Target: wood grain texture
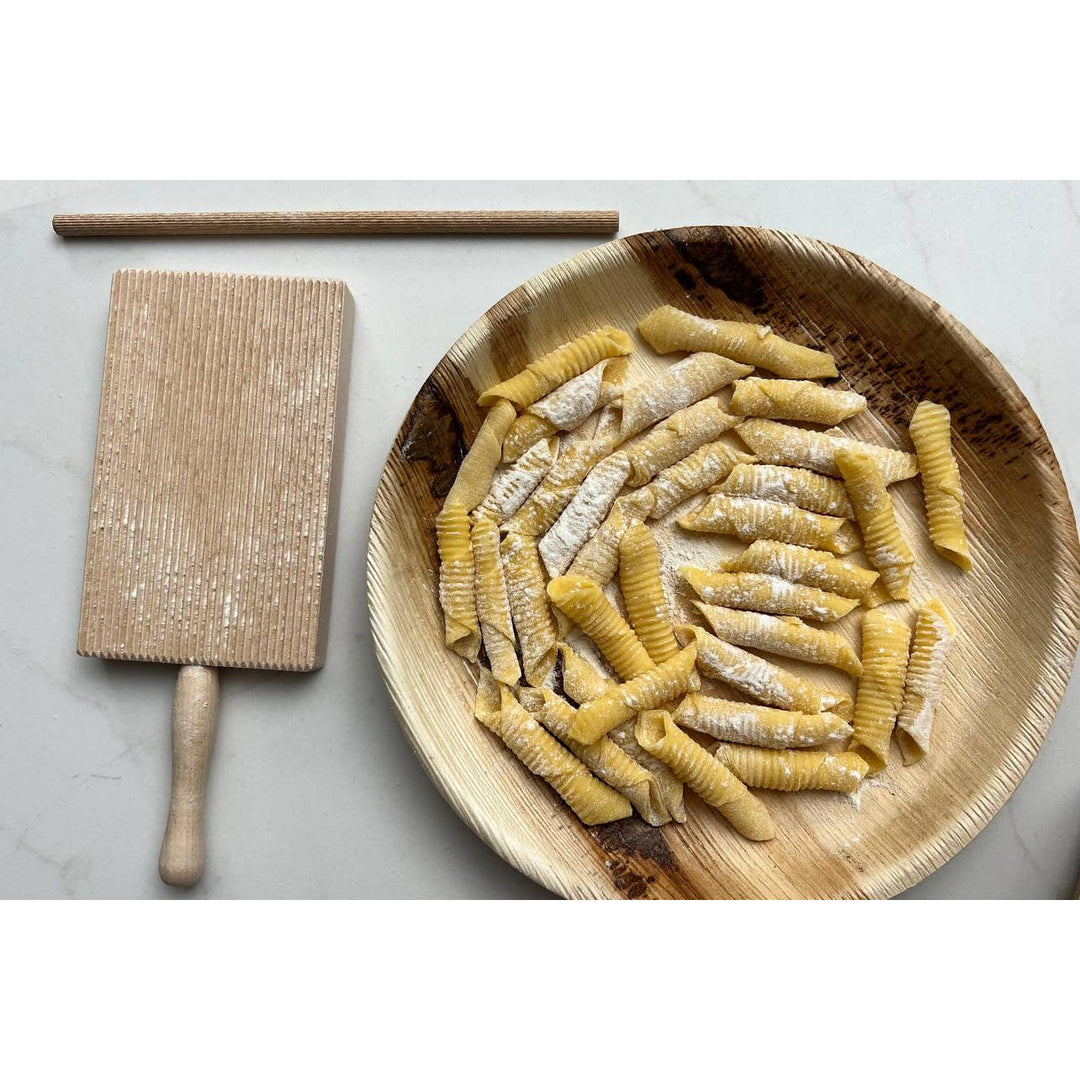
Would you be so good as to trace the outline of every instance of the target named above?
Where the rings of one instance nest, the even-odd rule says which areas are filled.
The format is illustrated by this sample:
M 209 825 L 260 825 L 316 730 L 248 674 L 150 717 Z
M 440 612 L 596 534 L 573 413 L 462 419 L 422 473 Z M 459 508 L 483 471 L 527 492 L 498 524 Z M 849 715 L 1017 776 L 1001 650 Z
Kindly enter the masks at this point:
M 473 210 L 451 211 L 415 210 L 359 211 L 285 211 L 182 213 L 87 213 L 55 215 L 52 228 L 60 236 L 80 237 L 228 235 L 417 234 L 579 234 L 612 235 L 619 230 L 619 212 L 612 210 Z
M 1033 410 L 997 359 L 937 303 L 865 259 L 827 244 L 774 231 L 739 227 L 703 227 L 633 235 L 584 252 L 518 287 L 469 329 L 442 360 L 418 396 L 389 456 L 375 502 L 368 559 L 369 599 L 377 653 L 406 734 L 429 775 L 462 818 L 501 855 L 539 883 L 567 897 L 888 897 L 916 883 L 969 842 L 1005 802 L 1039 750 L 1059 703 L 1074 659 L 1080 621 L 1080 560 L 1074 516 L 1054 453 Z M 632 329 L 647 311 L 665 302 L 707 316 L 767 323 L 786 338 L 833 353 L 842 381 L 869 399 L 870 410 L 846 423 L 853 435 L 909 450 L 906 424 L 919 399 L 929 397 L 952 410 L 954 444 L 968 497 L 968 526 L 976 570 L 968 576 L 932 553 L 917 479 L 892 487 L 901 527 L 916 553 L 912 600 L 940 595 L 961 624 L 934 727 L 932 754 L 906 769 L 894 744 L 888 770 L 863 789 L 858 806 L 842 794 L 762 792 L 779 834 L 770 844 L 747 844 L 698 800 L 688 800 L 688 823 L 654 830 L 637 819 L 585 829 L 471 717 L 475 673 L 443 646 L 432 521 L 463 451 L 480 422 L 476 393 L 583 330 L 605 323 Z M 631 363 L 637 376 L 660 363 L 640 341 Z M 857 613 L 835 625 L 857 642 Z M 826 683 L 820 671 L 784 664 Z M 835 672 L 836 687 L 854 685 Z
M 326 611 L 322 593 L 331 569 L 334 490 L 338 475 L 351 302 L 341 281 L 122 269 L 113 278 L 77 651 L 81 655 L 199 665 L 311 670 L 323 662 Z

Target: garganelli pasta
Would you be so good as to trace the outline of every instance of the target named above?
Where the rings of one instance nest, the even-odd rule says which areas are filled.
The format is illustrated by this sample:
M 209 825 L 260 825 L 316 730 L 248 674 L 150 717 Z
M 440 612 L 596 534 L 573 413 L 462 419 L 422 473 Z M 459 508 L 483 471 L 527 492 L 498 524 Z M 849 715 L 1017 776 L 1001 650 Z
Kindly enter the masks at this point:
M 929 750 L 934 713 L 940 700 L 946 661 L 956 635 L 956 625 L 941 599 L 933 598 L 918 609 L 905 680 L 903 700 L 897 722 L 896 735 L 906 765 L 921 760 Z
M 824 387 L 814 382 L 792 379 L 743 378 L 734 384 L 730 409 L 735 415 L 835 425 L 866 409 L 866 399 L 857 393 Z
M 439 560 L 439 601 L 444 614 L 445 644 L 468 660 L 476 660 L 479 651 L 480 631 L 476 607 L 474 580 L 474 568 L 469 515 L 467 510 L 459 504 L 445 503 L 436 518 L 436 531 Z
M 813 513 L 790 504 L 715 493 L 705 503 L 679 518 L 678 523 L 682 528 L 694 531 L 733 535 L 747 543 L 762 538 L 826 550 L 836 554 L 847 554 L 861 546 L 858 532 L 847 520 Z
M 673 364 L 661 375 L 650 380 L 626 388 L 622 396 L 622 416 L 618 439 L 620 443 L 655 423 L 672 415 L 707 397 L 741 377 L 750 373 L 751 368 L 714 353 L 699 352 Z
M 805 469 L 779 465 L 740 464 L 734 466 L 717 490 L 728 495 L 738 495 L 792 504 L 815 513 L 855 520 L 843 481 Z
M 748 365 L 760 368 L 786 378 L 806 379 L 835 377 L 838 373 L 834 360 L 829 354 L 793 343 L 773 333 L 770 327 L 722 320 L 702 318 L 669 306 L 655 309 L 639 323 L 638 330 L 648 343 L 661 354 L 679 350 L 716 352 Z
M 824 790 L 853 793 L 866 775 L 869 765 L 858 753 L 838 753 L 816 750 L 780 750 L 720 743 L 715 752 L 716 756 L 749 788 L 763 788 L 782 791 Z
M 477 402 L 482 406 L 490 405 L 499 399 L 507 399 L 519 408 L 527 407 L 551 392 L 559 386 L 608 358 L 628 355 L 632 350 L 632 342 L 628 334 L 613 327 L 605 326 L 568 342 L 537 360 L 528 364 L 522 372 L 483 392 Z
M 796 584 L 775 575 L 740 572 L 714 572 L 691 566 L 684 566 L 679 569 L 679 574 L 705 603 L 744 610 L 750 610 L 779 615 L 788 615 L 828 622 L 841 618 L 858 606 L 858 601 L 806 585 Z
M 651 531 L 639 522 L 624 533 L 619 544 L 619 574 L 620 588 L 626 604 L 630 623 L 654 663 L 661 663 L 675 655 L 679 649 L 673 633 L 667 602 L 662 585 L 659 549 Z
M 538 442 L 519 458 L 515 464 L 493 480 L 490 491 L 479 505 L 479 512 L 491 518 L 500 525 L 518 510 L 552 468 L 557 457 L 559 444 L 557 439 L 544 439 Z
M 914 476 L 919 470 L 915 455 L 848 438 L 832 430 L 820 432 L 763 419 L 748 419 L 738 426 L 737 433 L 761 463 L 806 468 L 834 477 L 841 476 L 835 460 L 836 451 L 845 447 L 864 450 L 874 458 L 880 469 L 887 485 Z
M 815 746 L 846 741 L 852 734 L 852 725 L 832 712 L 808 713 L 722 699 L 699 693 L 690 693 L 685 696 L 671 714 L 677 724 L 726 742 L 781 749 Z
M 618 550 L 621 537 L 634 524 L 647 518 L 655 503 L 655 498 L 648 488 L 641 488 L 617 498 L 604 522 L 578 552 L 569 568 L 568 573 L 588 577 L 602 586 L 607 584 L 614 576 L 618 565 Z
M 651 493 L 654 497 L 654 504 L 649 518 L 659 518 L 687 499 L 724 480 L 734 468 L 753 460 L 751 456 L 720 441 L 705 444 L 684 458 L 660 472 L 643 490 Z
M 555 664 L 557 635 L 555 622 L 546 595 L 546 585 L 535 540 L 531 537 L 512 533 L 503 538 L 501 549 L 508 597 L 514 626 L 521 651 L 521 658 L 525 679 L 530 686 L 540 686 L 551 672 Z
M 936 551 L 966 572 L 973 568 L 964 526 L 964 498 L 959 471 L 951 446 L 950 413 L 943 406 L 923 400 L 917 407 L 910 422 L 909 431 L 916 449 L 922 481 L 930 536 Z
M 875 774 L 886 768 L 889 742 L 901 703 L 911 630 L 907 623 L 890 616 L 878 607 L 864 615 L 862 626 L 862 653 L 863 673 L 859 680 L 853 719 L 854 738 L 850 749 L 866 758 L 870 765 L 870 773 Z
M 740 421 L 724 411 L 718 399 L 710 397 L 676 413 L 653 428 L 638 441 L 627 445 L 623 451 L 631 467 L 628 483 L 635 487 L 645 484 L 661 471 L 679 461 L 733 427 Z
M 763 841 L 775 838 L 775 829 L 766 807 L 734 774 L 676 726 L 670 715 L 663 711 L 646 711 L 638 719 L 635 730 L 640 744 L 667 764 L 677 776 L 707 802 L 718 810 L 742 835 L 751 840 Z
M 475 573 L 476 605 L 484 647 L 492 673 L 500 683 L 515 685 L 522 677 L 515 646 L 516 642 L 500 550 L 500 539 L 497 525 L 490 518 L 478 516 L 472 527 L 472 539 Z
M 893 599 L 908 600 L 910 592 L 910 579 L 915 557 L 899 529 L 892 500 L 880 471 L 873 457 L 864 451 L 846 447 L 837 452 L 836 461 L 841 471 L 862 533 L 866 556 Z
M 862 599 L 879 578 L 877 572 L 852 564 L 825 552 L 771 540 L 757 540 L 738 555 L 721 560 L 720 568 L 729 572 L 739 571 L 775 575 L 797 584 L 811 585 L 828 592 L 855 599 Z
M 861 673 L 861 662 L 854 649 L 842 635 L 812 626 L 793 616 L 777 616 L 695 602 L 716 636 L 732 644 L 811 663 L 835 667 L 855 677 Z

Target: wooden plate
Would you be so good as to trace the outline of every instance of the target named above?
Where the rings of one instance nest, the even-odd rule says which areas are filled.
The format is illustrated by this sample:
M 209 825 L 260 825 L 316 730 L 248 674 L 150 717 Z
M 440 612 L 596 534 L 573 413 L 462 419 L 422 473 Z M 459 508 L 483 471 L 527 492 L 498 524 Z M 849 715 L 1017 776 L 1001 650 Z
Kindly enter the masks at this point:
M 368 558 L 369 605 L 378 657 L 407 736 L 431 778 L 461 817 L 498 853 L 538 883 L 566 897 L 889 897 L 921 880 L 970 841 L 1009 797 L 1039 749 L 1064 692 L 1078 638 L 1078 541 L 1073 513 L 1055 455 L 1030 405 L 996 358 L 938 304 L 876 265 L 829 244 L 774 231 L 740 227 L 701 227 L 628 236 L 579 254 L 515 289 L 469 329 L 436 367 L 401 428 L 376 493 Z M 832 793 L 766 794 L 779 837 L 766 845 L 745 842 L 703 803 L 688 798 L 689 822 L 653 830 L 636 819 L 587 830 L 471 716 L 476 672 L 443 646 L 433 520 L 481 417 L 476 394 L 569 338 L 606 322 L 631 330 L 648 310 L 666 302 L 706 315 L 768 324 L 785 336 L 832 352 L 847 383 L 869 398 L 871 412 L 848 425 L 855 435 L 908 449 L 906 421 L 924 396 L 949 406 L 969 506 L 968 524 L 976 571 L 966 576 L 933 554 L 928 542 L 918 480 L 894 486 L 899 516 L 918 558 L 912 597 L 940 594 L 962 624 L 934 729 L 934 752 L 922 763 L 905 769 L 894 746 L 889 768 L 854 801 Z M 635 363 L 654 363 L 643 343 Z

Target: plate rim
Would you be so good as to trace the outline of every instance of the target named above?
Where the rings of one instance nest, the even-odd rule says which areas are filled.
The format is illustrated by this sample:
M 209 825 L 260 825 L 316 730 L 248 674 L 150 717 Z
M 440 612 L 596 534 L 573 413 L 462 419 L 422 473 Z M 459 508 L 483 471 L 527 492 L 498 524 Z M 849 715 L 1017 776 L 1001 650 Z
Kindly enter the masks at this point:
M 1049 482 L 1060 494 L 1067 516 L 1055 537 L 1062 542 L 1063 554 L 1071 557 L 1074 570 L 1080 573 L 1080 548 L 1075 511 L 1056 452 L 1035 409 L 1003 363 L 958 318 L 929 295 L 867 257 L 832 242 L 794 232 L 760 226 L 703 224 L 641 231 L 590 246 L 540 271 L 500 297 L 464 330 L 426 376 L 395 433 L 378 479 L 368 531 L 365 576 L 369 623 L 381 674 L 407 742 L 429 779 L 458 816 L 491 850 L 535 883 L 562 898 L 613 898 L 586 888 L 575 893 L 550 870 L 550 863 L 534 863 L 527 850 L 486 824 L 445 780 L 429 757 L 402 704 L 392 662 L 386 649 L 376 605 L 375 563 L 382 546 L 373 527 L 379 506 L 386 497 L 389 467 L 418 399 L 439 368 L 465 349 L 481 324 L 522 314 L 524 302 L 539 284 L 546 288 L 559 273 L 586 266 L 602 251 L 617 248 L 632 250 L 632 241 L 646 242 L 654 237 L 701 239 L 702 232 L 720 238 L 733 234 L 793 242 L 838 254 L 921 302 L 973 347 L 973 361 L 983 366 L 996 384 L 1020 406 L 1026 406 L 1030 422 L 1046 444 Z M 989 825 L 1026 777 L 1057 716 L 1071 677 L 1080 643 L 1080 594 L 1076 594 L 1061 620 L 1054 632 L 1066 658 L 1066 675 L 1051 707 L 1046 707 L 1030 749 L 1014 778 L 999 771 L 1001 795 L 986 806 L 981 799 L 968 804 L 968 816 L 948 822 L 917 866 L 909 859 L 897 860 L 887 882 L 877 875 L 856 895 L 870 899 L 889 899 L 920 883 L 963 850 Z

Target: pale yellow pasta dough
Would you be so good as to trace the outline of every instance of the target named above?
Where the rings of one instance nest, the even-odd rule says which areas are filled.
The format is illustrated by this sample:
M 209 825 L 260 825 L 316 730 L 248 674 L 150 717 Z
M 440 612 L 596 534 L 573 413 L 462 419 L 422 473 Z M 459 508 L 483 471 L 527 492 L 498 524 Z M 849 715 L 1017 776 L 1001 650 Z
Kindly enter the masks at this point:
M 522 664 L 526 681 L 532 686 L 540 686 L 550 673 L 555 664 L 557 635 L 555 622 L 546 594 L 546 584 L 535 541 L 532 537 L 511 533 L 502 540 L 501 549 L 508 596 L 514 626 L 521 651 Z
M 690 693 L 683 698 L 672 714 L 677 724 L 724 741 L 773 748 L 795 748 L 842 742 L 852 735 L 852 725 L 832 712 L 806 713 L 723 699 L 699 693 Z
M 791 504 L 816 513 L 853 520 L 854 516 L 843 481 L 808 470 L 788 466 L 751 464 L 736 464 L 716 490 L 729 495 L 739 495 Z
M 643 490 L 653 494 L 654 504 L 649 518 L 661 518 L 680 503 L 724 480 L 735 467 L 753 461 L 751 456 L 720 441 L 714 441 L 706 444 L 662 471 Z
M 472 528 L 472 538 L 475 572 L 476 606 L 485 650 L 492 673 L 499 682 L 514 686 L 522 676 L 516 651 L 516 642 L 500 550 L 499 529 L 492 519 L 480 516 L 476 519 Z
M 869 762 L 871 775 L 880 772 L 886 767 L 889 742 L 901 703 L 911 630 L 907 623 L 888 615 L 879 607 L 864 614 L 862 625 L 862 654 L 863 672 L 859 682 L 853 717 L 854 738 L 850 749 L 864 757 Z
M 670 614 L 661 579 L 661 566 L 658 545 L 650 529 L 640 522 L 626 530 L 619 543 L 619 574 L 620 588 L 631 625 L 653 661 L 657 664 L 671 658 L 679 651 L 672 629 Z
M 816 383 L 804 380 L 783 379 L 745 378 L 735 383 L 732 390 L 731 410 L 735 415 L 835 425 L 866 409 L 866 399 L 857 393 L 824 387 Z
M 919 761 L 929 751 L 932 725 L 935 711 L 940 700 L 946 660 L 952 646 L 957 628 L 950 614 L 940 599 L 934 598 L 919 607 L 906 674 L 903 699 L 897 722 L 896 734 L 906 765 Z
M 852 611 L 858 604 L 857 600 L 837 595 L 812 586 L 797 584 L 775 575 L 740 572 L 714 572 L 691 566 L 682 566 L 678 573 L 706 603 L 743 610 L 753 610 L 776 615 L 789 615 L 821 621 L 835 621 Z
M 822 790 L 854 793 L 869 769 L 868 763 L 857 753 L 838 753 L 816 750 L 780 750 L 720 743 L 715 752 L 716 757 L 721 761 L 750 788 L 762 788 L 783 791 Z

